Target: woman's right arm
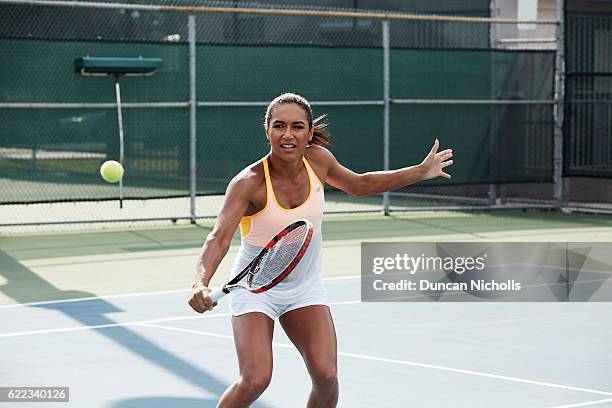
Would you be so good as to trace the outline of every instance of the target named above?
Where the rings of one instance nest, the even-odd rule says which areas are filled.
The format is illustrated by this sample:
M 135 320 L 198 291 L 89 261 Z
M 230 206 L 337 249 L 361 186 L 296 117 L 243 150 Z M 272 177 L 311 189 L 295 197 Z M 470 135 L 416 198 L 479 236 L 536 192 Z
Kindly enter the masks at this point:
M 211 309 L 215 306 L 208 295 L 212 291 L 207 287 L 216 270 L 229 249 L 231 241 L 241 219 L 247 210 L 256 183 L 252 174 L 245 176 L 242 172 L 232 180 L 228 186 L 222 207 L 218 215 L 213 229 L 208 235 L 204 243 L 197 261 L 192 295 L 188 303 L 196 312 L 201 313 Z

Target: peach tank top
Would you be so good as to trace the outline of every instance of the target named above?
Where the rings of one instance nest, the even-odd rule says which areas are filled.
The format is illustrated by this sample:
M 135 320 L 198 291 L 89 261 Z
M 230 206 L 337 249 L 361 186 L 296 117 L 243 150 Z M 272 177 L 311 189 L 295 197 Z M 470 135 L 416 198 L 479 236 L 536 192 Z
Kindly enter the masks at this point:
M 286 226 L 300 219 L 307 219 L 312 222 L 314 230 L 312 240 L 306 253 L 294 271 L 278 285 L 267 293 L 276 292 L 282 297 L 289 297 L 293 295 L 291 288 L 297 288 L 300 282 L 314 278 L 320 279 L 322 251 L 321 226 L 325 203 L 323 186 L 305 158 L 302 159 L 308 175 L 310 187 L 308 196 L 304 202 L 296 208 L 288 209 L 281 207 L 276 198 L 272 185 L 267 158 L 262 161 L 264 169 L 266 188 L 266 204 L 264 208 L 255 214 L 243 217 L 240 223 L 241 245 L 232 270 L 232 277 L 240 272 L 260 251 L 276 233 Z

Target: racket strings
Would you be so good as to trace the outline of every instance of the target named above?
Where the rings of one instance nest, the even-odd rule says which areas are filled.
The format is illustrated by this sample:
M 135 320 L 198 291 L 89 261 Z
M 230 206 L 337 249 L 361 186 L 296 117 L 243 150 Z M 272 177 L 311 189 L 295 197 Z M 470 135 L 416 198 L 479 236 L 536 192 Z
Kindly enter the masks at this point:
M 301 250 L 308 231 L 308 225 L 302 225 L 289 232 L 280 239 L 261 259 L 258 264 L 248 276 L 247 280 L 247 284 L 250 288 L 255 289 L 267 286 L 280 276 L 294 260 Z

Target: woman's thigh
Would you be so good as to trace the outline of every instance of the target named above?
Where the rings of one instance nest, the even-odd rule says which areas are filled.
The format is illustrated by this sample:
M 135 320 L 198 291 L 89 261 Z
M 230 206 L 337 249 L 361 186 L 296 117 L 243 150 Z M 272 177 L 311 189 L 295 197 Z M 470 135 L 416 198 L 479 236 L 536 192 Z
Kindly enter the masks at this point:
M 232 317 L 232 324 L 234 336 L 234 340 L 238 358 L 240 371 L 241 375 L 246 375 L 250 377 L 257 377 L 261 378 L 270 377 L 272 372 L 272 342 L 274 326 L 274 321 L 264 313 L 256 312 L 252 312 L 237 316 Z
M 279 318 L 280 322 L 287 335 L 294 344 L 305 360 L 307 366 L 310 373 L 315 376 L 320 375 L 328 376 L 336 373 L 337 367 L 337 345 L 335 329 L 330 311 L 328 307 L 323 305 L 313 305 L 296 309 L 286 313 Z

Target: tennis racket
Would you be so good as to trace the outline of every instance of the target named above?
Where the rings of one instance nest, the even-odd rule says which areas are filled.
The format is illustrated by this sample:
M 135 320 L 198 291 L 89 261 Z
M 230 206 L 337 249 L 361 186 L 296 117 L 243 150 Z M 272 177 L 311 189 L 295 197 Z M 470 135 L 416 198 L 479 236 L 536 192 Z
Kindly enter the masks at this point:
M 216 302 L 225 295 L 238 288 L 245 289 L 253 293 L 260 293 L 272 288 L 288 276 L 295 268 L 305 253 L 310 243 L 313 233 L 313 227 L 311 222 L 307 220 L 299 220 L 287 226 L 274 236 L 248 266 L 222 287 L 208 294 L 212 301 Z

